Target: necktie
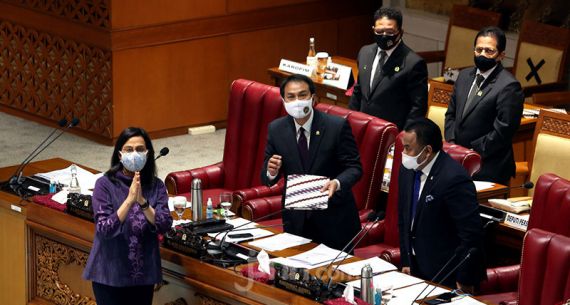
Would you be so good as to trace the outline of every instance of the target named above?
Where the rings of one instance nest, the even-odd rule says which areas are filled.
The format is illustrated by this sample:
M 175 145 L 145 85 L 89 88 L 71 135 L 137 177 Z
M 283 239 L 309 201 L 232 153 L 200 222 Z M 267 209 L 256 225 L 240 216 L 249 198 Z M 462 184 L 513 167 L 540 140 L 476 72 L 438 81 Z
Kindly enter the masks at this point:
M 421 180 L 422 172 L 420 171 L 416 171 L 415 174 L 414 178 L 413 195 L 411 209 L 411 219 L 413 220 L 415 217 L 417 208 L 417 204 L 419 199 L 420 192 Z
M 479 89 L 481 85 L 485 79 L 481 74 L 477 74 L 476 78 L 476 82 L 474 86 L 472 86 L 465 104 L 463 111 L 463 115 L 465 115 L 476 94 L 476 93 L 481 90 Z
M 380 81 L 381 77 L 382 68 L 387 55 L 386 51 L 382 50 L 380 50 L 380 58 L 379 58 L 373 78 L 372 84 L 371 91 L 375 88 L 379 81 Z
M 305 134 L 305 130 L 302 126 L 299 130 L 298 147 L 299 154 L 304 168 L 306 170 L 308 170 L 309 154 L 307 139 Z

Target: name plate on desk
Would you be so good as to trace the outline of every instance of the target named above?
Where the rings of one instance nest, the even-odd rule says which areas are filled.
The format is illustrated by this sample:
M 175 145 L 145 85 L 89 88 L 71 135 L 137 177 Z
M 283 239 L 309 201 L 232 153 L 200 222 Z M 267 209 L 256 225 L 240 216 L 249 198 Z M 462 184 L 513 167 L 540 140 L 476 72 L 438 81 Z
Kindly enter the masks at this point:
M 530 214 L 521 215 L 515 214 L 508 212 L 507 213 L 504 222 L 504 224 L 514 228 L 519 229 L 523 231 L 527 230 L 529 218 Z
M 310 77 L 312 76 L 314 69 L 313 67 L 292 61 L 284 59 L 281 59 L 279 66 L 279 70 L 295 74 L 301 74 Z
M 351 85 L 351 78 L 354 83 L 354 79 L 352 76 L 352 69 L 351 67 L 338 64 L 334 63 L 329 63 L 326 67 L 324 76 L 323 83 L 324 84 L 335 87 L 345 90 Z

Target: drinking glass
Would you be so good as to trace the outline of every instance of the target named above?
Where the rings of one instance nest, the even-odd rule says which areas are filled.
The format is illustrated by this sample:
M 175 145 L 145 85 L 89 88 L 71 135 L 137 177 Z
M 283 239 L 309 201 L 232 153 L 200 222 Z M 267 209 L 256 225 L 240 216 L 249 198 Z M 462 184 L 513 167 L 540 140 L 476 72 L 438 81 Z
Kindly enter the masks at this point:
M 317 60 L 317 79 L 319 80 L 323 80 L 326 69 L 327 64 L 329 55 L 325 52 L 320 52 L 316 54 Z
M 220 198 L 220 205 L 222 208 L 224 212 L 223 213 L 224 218 L 228 218 L 228 212 L 230 209 L 232 205 L 232 193 L 228 192 L 222 192 L 220 195 L 219 200 Z

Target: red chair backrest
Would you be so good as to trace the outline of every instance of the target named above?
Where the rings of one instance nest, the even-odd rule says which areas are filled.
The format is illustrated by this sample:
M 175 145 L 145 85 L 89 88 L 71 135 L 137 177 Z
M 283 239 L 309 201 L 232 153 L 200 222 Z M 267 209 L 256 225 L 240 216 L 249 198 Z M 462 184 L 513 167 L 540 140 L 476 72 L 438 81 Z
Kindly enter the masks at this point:
M 373 209 L 378 199 L 386 160 L 389 148 L 394 143 L 397 132 L 397 128 L 393 123 L 356 111 L 328 104 L 321 103 L 316 106 L 317 110 L 333 115 L 342 117 L 348 120 L 360 154 L 360 159 L 362 164 L 363 174 L 361 178 L 352 188 L 358 210 Z
M 570 181 L 551 173 L 541 175 L 536 183 L 533 198 L 533 202 L 530 214 L 528 229 L 537 228 L 570 237 Z
M 261 185 L 260 172 L 263 163 L 268 124 L 276 118 L 283 116 L 285 112 L 279 92 L 279 88 L 249 80 L 239 79 L 232 83 L 229 101 L 223 161 L 224 171 L 224 188 L 234 190 Z
M 534 228 L 528 231 L 524 239 L 523 251 L 521 265 L 521 274 L 519 282 L 518 305 L 556 304 L 570 298 L 570 238 L 566 236 Z

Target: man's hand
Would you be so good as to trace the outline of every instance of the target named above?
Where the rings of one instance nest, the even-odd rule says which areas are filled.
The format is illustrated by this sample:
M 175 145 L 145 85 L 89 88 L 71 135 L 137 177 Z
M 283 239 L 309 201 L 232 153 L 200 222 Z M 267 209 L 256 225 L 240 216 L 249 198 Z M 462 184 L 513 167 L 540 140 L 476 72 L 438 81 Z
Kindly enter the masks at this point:
M 282 163 L 282 157 L 279 155 L 272 155 L 268 162 L 267 166 L 267 170 L 271 176 L 277 176 L 281 167 Z
M 321 193 L 326 192 L 328 192 L 328 196 L 329 198 L 332 197 L 337 190 L 338 188 L 337 180 L 331 180 L 327 182 L 320 191 Z
M 457 289 L 461 290 L 462 292 L 467 293 L 473 295 L 475 289 L 473 285 L 464 285 L 458 282 L 456 282 Z
M 410 267 L 403 267 L 402 269 L 402 273 L 406 274 L 411 275 L 411 272 Z

